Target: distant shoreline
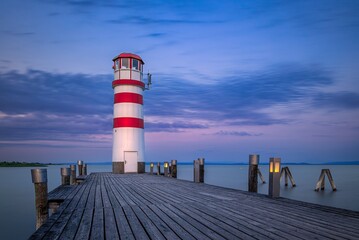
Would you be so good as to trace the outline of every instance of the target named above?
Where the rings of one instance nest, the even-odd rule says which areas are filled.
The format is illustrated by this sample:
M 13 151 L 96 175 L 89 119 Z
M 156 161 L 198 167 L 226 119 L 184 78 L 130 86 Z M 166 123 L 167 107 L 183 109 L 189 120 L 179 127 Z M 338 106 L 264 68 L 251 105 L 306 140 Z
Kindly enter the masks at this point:
M 5 162 L 0 162 L 0 167 L 46 167 L 50 164 L 36 163 L 20 162 L 9 162 L 3 161 Z M 52 165 L 51 163 L 50 165 Z

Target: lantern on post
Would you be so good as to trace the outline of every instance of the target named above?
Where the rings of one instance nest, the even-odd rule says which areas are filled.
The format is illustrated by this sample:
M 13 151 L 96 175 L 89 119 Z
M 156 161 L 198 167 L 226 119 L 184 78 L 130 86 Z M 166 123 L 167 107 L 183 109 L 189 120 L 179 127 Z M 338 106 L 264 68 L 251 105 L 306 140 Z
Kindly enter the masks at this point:
M 278 198 L 280 195 L 280 172 L 281 158 L 270 158 L 269 165 L 269 188 L 268 193 L 270 197 L 274 198 Z

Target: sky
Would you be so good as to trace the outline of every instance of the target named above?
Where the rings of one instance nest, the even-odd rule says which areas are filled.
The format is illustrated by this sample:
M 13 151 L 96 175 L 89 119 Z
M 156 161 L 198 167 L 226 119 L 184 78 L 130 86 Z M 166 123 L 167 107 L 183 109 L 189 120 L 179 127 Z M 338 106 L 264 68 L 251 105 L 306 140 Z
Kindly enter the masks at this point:
M 189 162 L 202 156 L 209 162 L 248 162 L 248 154 L 260 154 L 261 162 L 268 162 L 270 157 L 281 157 L 283 162 L 306 162 L 311 163 L 359 161 L 359 1 L 304 0 L 296 1 L 193 0 L 189 1 L 167 0 L 100 1 L 94 0 L 1 0 L 0 5 L 0 161 L 56 162 L 73 162 L 80 159 L 86 162 L 108 162 L 112 160 L 113 79 L 112 58 L 123 52 L 138 54 L 145 61 L 144 71 L 152 74 L 152 89 L 144 92 L 145 136 L 145 160 L 154 162 L 175 159 L 181 162 Z

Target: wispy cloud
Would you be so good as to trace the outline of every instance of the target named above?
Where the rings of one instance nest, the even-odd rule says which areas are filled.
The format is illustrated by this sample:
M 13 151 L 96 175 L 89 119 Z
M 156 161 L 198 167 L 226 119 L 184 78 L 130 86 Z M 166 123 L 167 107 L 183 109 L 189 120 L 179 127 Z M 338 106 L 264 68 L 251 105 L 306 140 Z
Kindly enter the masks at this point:
M 248 137 L 247 136 L 251 137 L 252 136 L 261 136 L 264 134 L 260 133 L 251 133 L 244 131 L 225 131 L 221 130 L 221 131 L 214 133 L 214 135 L 229 136 Z

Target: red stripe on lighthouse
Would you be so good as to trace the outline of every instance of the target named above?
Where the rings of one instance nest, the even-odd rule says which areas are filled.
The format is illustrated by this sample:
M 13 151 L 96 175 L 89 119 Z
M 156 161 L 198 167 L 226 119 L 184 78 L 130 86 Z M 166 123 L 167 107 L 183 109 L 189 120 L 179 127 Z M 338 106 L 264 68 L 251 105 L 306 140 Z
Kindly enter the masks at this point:
M 126 102 L 131 103 L 135 103 L 143 105 L 143 96 L 139 94 L 135 93 L 124 92 L 122 93 L 118 93 L 114 95 L 114 103 L 122 103 Z
M 139 118 L 125 117 L 120 117 L 118 118 L 114 118 L 113 124 L 113 128 L 127 127 L 140 128 L 144 128 L 144 120 Z
M 112 82 L 112 86 L 113 88 L 119 85 L 129 85 L 138 86 L 142 88 L 145 88 L 145 84 L 142 82 L 137 80 L 125 79 L 117 79 L 119 80 L 115 80 Z

